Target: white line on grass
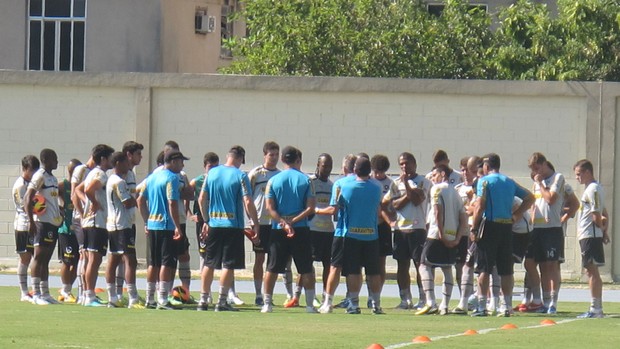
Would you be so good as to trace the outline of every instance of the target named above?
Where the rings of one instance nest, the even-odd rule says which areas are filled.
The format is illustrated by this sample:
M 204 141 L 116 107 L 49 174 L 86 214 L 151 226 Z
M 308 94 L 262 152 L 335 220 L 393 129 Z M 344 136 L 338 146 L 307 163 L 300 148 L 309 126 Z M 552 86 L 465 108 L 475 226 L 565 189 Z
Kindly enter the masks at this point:
M 411 341 L 411 342 L 400 343 L 387 346 L 383 347 L 386 349 L 395 349 L 417 344 L 424 344 L 424 342 L 415 342 Z M 446 335 L 442 336 L 430 337 L 432 342 L 445 339 L 463 336 L 467 335 L 463 331 L 462 333 Z M 476 331 L 481 335 L 487 334 L 494 331 L 501 330 L 501 327 L 497 328 L 489 328 Z M 531 329 L 544 327 L 551 326 L 546 324 L 539 324 L 541 325 L 536 325 L 517 328 L 520 329 Z M 576 318 L 574 319 L 567 319 L 555 322 L 557 325 L 567 323 L 583 319 Z

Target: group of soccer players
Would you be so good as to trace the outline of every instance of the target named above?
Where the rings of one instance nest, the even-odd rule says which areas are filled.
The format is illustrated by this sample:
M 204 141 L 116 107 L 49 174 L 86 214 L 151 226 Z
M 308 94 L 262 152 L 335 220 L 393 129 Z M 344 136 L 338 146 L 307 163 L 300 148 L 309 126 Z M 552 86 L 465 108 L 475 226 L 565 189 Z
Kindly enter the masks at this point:
M 415 314 L 466 314 L 473 309 L 472 316 L 510 316 L 515 311 L 557 313 L 566 221 L 579 212 L 577 226 L 583 265 L 590 279 L 592 304 L 583 317 L 602 317 L 602 282 L 597 268 L 604 263 L 603 247 L 609 240 L 602 188 L 594 178 L 592 164 L 587 160 L 579 160 L 573 169 L 578 182 L 586 186 L 581 201 L 542 153 L 534 153 L 529 160 L 534 190 L 529 191 L 501 173 L 498 154 L 462 158 L 459 172 L 450 168 L 447 154 L 440 149 L 433 155 L 434 168 L 425 176 L 418 174 L 416 158 L 407 151 L 398 156 L 400 175 L 394 180 L 386 175 L 391 164 L 385 155 L 347 155 L 342 162 L 342 178 L 332 183 L 333 158 L 327 153 L 319 154 L 314 175 L 301 173 L 302 151 L 289 145 L 281 150 L 277 142 L 266 142 L 263 148 L 264 163 L 246 173 L 240 170 L 246 156 L 243 146 L 231 146 L 222 165 L 215 153 L 204 154 L 204 173 L 189 181 L 183 169 L 186 158 L 175 141 L 167 142 L 158 158 L 158 167 L 138 185 L 133 168 L 141 163 L 143 145 L 129 140 L 118 153 L 108 145 L 95 145 L 86 164 L 74 159 L 67 165 L 70 179 L 59 182 L 52 173 L 59 163 L 55 151 L 43 148 L 39 159 L 30 154 L 22 159 L 22 173 L 12 189 L 16 209 L 15 230 L 21 300 L 41 305 L 62 302 L 78 302 L 86 306 L 174 309 L 178 300 L 170 295 L 177 270 L 184 289 L 188 291 L 191 277 L 186 220 L 194 220 L 200 258 L 201 291 L 196 310 L 205 311 L 212 304 L 211 289 L 215 270 L 220 270 L 219 294 L 214 311 L 237 311 L 233 305 L 243 304 L 234 291 L 234 270 L 245 268 L 244 235 L 251 240 L 256 257 L 253 269 L 256 303 L 263 313 L 273 312 L 273 293 L 278 274 L 285 274 L 288 295 L 284 307 L 297 307 L 304 288 L 307 313 L 331 313 L 335 307 L 344 307 L 348 314 L 360 314 L 359 294 L 365 277 L 369 295 L 367 305 L 374 314 L 382 314 L 381 291 L 386 277 L 385 260 L 390 254 L 397 262 L 397 278 L 401 301 L 397 308 L 415 310 Z M 146 299 L 140 299 L 136 288 L 135 211 L 144 218 L 148 257 Z M 57 240 L 63 287 L 58 298 L 50 296 L 48 284 L 49 264 Z M 526 271 L 524 299 L 516 308 L 512 309 L 513 264 L 524 262 Z M 96 296 L 96 283 L 102 259 L 106 255 L 107 303 Z M 321 301 L 316 295 L 314 260 L 323 264 L 323 293 Z M 441 268 L 443 275 L 442 297 L 439 305 L 434 293 L 435 268 Z M 342 274 L 346 277 L 347 297 L 334 305 L 334 295 Z M 414 262 L 419 301 L 412 302 L 410 263 Z M 460 291 L 458 306 L 448 309 L 454 283 L 453 268 Z M 299 275 L 295 293 L 292 289 L 292 261 Z M 28 291 L 27 270 L 30 265 L 32 292 Z M 78 282 L 77 298 L 71 292 L 76 278 Z M 123 280 L 127 285 L 128 301 L 123 298 Z M 477 291 L 474 295 L 474 273 L 478 274 Z M 277 168 L 279 159 L 284 169 Z

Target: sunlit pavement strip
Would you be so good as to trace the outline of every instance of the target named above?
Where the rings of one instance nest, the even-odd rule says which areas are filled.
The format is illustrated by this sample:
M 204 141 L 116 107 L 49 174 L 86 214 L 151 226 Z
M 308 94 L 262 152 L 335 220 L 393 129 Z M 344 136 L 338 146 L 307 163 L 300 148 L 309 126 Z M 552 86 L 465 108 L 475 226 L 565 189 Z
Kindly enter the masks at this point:
M 463 336 L 467 336 L 466 332 L 461 333 L 441 336 L 430 337 L 432 343 L 433 342 L 440 340 L 458 337 Z M 422 342 L 406 342 L 404 343 L 395 344 L 383 347 L 386 349 L 395 349 L 418 344 L 426 344 Z M 503 330 L 500 326 L 499 328 L 492 328 L 477 330 L 478 334 L 483 335 L 494 331 Z M 526 329 L 543 328 L 541 327 L 553 326 L 549 324 L 539 324 L 541 325 L 536 325 L 517 328 L 522 330 Z M 575 318 L 573 319 L 567 319 L 555 322 L 556 325 L 568 323 L 579 320 L 584 320 L 582 319 Z

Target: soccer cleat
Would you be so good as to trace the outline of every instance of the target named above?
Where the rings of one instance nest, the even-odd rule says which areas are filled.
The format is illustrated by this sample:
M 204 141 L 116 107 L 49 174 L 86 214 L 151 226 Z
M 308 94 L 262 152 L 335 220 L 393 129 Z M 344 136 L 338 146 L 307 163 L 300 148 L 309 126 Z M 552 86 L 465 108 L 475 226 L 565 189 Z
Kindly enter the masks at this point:
M 23 302 L 28 302 L 32 303 L 33 302 L 33 298 L 30 294 L 26 293 L 27 294 L 23 294 L 20 298 L 20 301 Z
M 135 301 L 135 302 L 130 300 L 128 305 L 127 308 L 132 309 L 144 309 L 146 308 L 145 305 L 141 304 L 140 303 L 139 301 Z
M 534 313 L 546 313 L 546 310 L 543 304 L 541 303 L 530 303 L 527 307 L 527 312 Z
M 420 310 L 426 306 L 426 302 L 422 300 L 419 300 L 417 304 L 412 306 L 412 309 L 415 310 Z
M 528 306 L 527 304 L 522 303 L 513 308 L 513 311 L 517 312 L 527 312 Z
M 209 306 L 208 303 L 199 302 L 197 306 L 197 311 L 207 311 Z
M 355 307 L 351 306 L 346 309 L 346 314 L 361 314 L 361 309 L 359 307 Z
M 261 312 L 262 313 L 272 313 L 273 311 L 273 306 L 269 303 L 265 303 L 262 305 Z
M 306 313 L 319 313 L 317 309 L 313 306 L 306 306 Z
M 463 315 L 467 315 L 467 310 L 463 309 L 459 307 L 455 307 L 451 312 L 452 314 Z
M 298 307 L 299 305 L 299 300 L 297 297 L 293 297 L 293 298 L 288 299 L 283 303 L 284 308 L 289 308 Z
M 227 303 L 230 304 L 239 305 L 243 305 L 246 303 L 236 295 L 232 296 L 234 297 L 230 297 L 227 299 Z
M 108 305 L 101 302 L 99 298 L 96 298 L 91 301 L 85 300 L 85 302 L 84 306 L 89 307 L 105 307 Z
M 107 305 L 107 303 L 109 302 L 105 301 L 98 296 L 95 296 L 95 297 L 99 303 L 106 305 Z
M 552 315 L 556 315 L 557 313 L 557 308 L 553 305 L 549 307 L 547 311 L 547 314 Z
M 468 299 L 467 305 L 468 307 L 468 311 L 473 311 L 478 308 L 479 302 L 477 296 L 474 294 L 472 294 Z
M 60 304 L 60 302 L 50 295 L 49 294 L 46 294 L 41 296 L 41 298 L 45 300 L 50 304 Z
M 120 300 L 110 301 L 112 300 L 109 300 L 107 306 L 109 308 L 123 308 L 125 307 L 121 302 Z
M 156 308 L 159 310 L 173 310 L 177 309 L 169 302 L 166 302 L 164 303 L 158 303 Z
M 591 310 L 577 316 L 577 318 L 604 318 L 604 314 L 603 314 L 602 310 L 598 311 L 595 311 L 591 309 Z
M 477 309 L 470 315 L 473 317 L 487 317 L 488 315 L 488 313 L 486 309 Z
M 438 308 L 436 304 L 432 304 L 434 305 L 426 305 L 420 309 L 416 312 L 415 311 L 415 315 L 426 315 L 435 314 L 438 312 Z
M 449 308 L 443 308 L 439 310 L 439 315 L 448 315 L 450 313 L 448 309 Z
M 118 299 L 119 304 L 120 302 L 121 307 L 127 307 L 129 303 L 129 300 L 126 298 L 122 296 L 119 296 Z
M 234 311 L 238 311 L 240 310 L 233 307 L 229 304 L 224 303 L 226 304 L 216 304 L 214 308 L 214 312 Z
M 513 314 L 513 310 L 511 309 L 507 309 L 501 308 L 497 313 L 497 317 L 511 317 Z
M 32 300 L 32 304 L 39 305 L 48 305 L 50 304 L 47 300 L 43 299 L 40 295 L 35 295 Z
M 344 298 L 341 302 L 335 305 L 334 308 L 348 308 L 350 305 L 350 300 L 348 298 Z
M 376 306 L 372 308 L 372 314 L 377 315 L 384 315 L 385 313 L 382 309 L 381 307 L 376 307 Z
M 258 306 L 263 306 L 264 304 L 263 297 L 261 296 L 256 296 L 255 301 L 255 305 Z
M 395 308 L 395 309 L 399 309 L 406 310 L 412 309 L 412 304 L 410 300 L 401 300 L 401 301 Z
M 77 298 L 73 295 L 70 292 L 69 294 L 61 296 L 60 295 L 58 300 L 60 301 L 60 297 L 64 298 L 63 299 L 62 302 L 66 303 L 73 304 L 77 303 Z
M 332 313 L 333 310 L 332 307 L 326 304 L 324 304 L 318 309 L 319 313 L 324 314 Z
M 207 304 L 213 304 L 213 300 L 211 295 L 209 294 L 207 297 Z
M 169 296 L 168 299 L 168 303 L 175 307 L 179 307 L 183 305 L 183 302 L 177 299 L 174 298 L 176 297 Z
M 146 303 L 145 304 L 145 308 L 148 309 L 157 309 L 158 304 L 155 302 L 148 302 Z
M 318 298 L 315 298 L 313 301 L 313 305 L 315 308 L 319 308 L 322 304 L 323 303 L 319 301 Z

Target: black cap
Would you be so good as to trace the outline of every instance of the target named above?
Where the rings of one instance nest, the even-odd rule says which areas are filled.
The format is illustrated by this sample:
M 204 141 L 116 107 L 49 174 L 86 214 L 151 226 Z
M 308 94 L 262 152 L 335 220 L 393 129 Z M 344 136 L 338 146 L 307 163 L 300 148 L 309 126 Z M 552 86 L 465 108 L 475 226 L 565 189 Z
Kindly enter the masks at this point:
M 185 157 L 181 152 L 177 151 L 170 151 L 165 155 L 164 160 L 165 163 L 169 163 L 173 160 L 178 159 L 189 160 L 189 158 Z
M 296 148 L 292 146 L 287 146 L 282 149 L 281 159 L 284 163 L 288 164 L 292 164 L 299 159 L 300 155 L 300 151 Z

